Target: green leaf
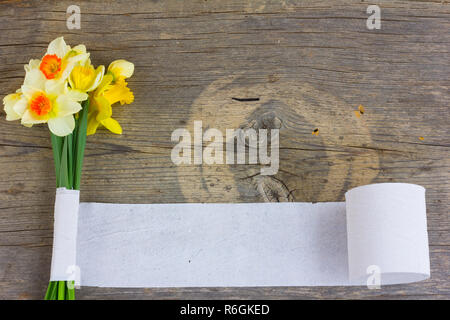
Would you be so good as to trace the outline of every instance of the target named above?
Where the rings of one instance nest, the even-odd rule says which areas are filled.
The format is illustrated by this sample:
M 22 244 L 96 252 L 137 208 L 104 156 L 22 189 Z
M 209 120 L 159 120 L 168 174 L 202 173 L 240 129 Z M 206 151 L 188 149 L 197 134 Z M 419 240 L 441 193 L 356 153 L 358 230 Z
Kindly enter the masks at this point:
M 73 171 L 73 144 L 72 146 L 73 139 L 73 135 L 71 134 L 66 137 L 67 141 L 67 150 L 68 156 L 67 160 L 68 164 L 68 174 L 67 172 L 68 178 L 68 184 L 71 190 L 73 187 L 73 180 L 74 176 Z
M 78 126 L 79 120 L 78 122 L 78 117 L 79 116 L 75 117 L 75 126 L 72 136 L 73 134 L 72 153 L 72 172 L 73 182 L 74 182 L 75 177 L 76 163 L 75 165 L 76 157 L 77 138 L 78 136 Z
M 57 286 L 55 281 L 50 281 L 48 287 L 46 294 L 44 299 L 47 300 L 53 300 L 56 295 Z
M 58 300 L 65 300 L 65 292 L 66 282 L 64 281 L 58 281 Z
M 72 287 L 72 288 L 67 287 L 67 300 L 75 300 L 75 294 L 74 281 L 71 281 Z
M 89 100 L 83 101 L 83 107 L 79 114 L 77 133 L 76 142 L 76 148 L 74 166 L 75 164 L 74 185 L 74 190 L 79 190 L 80 188 L 82 167 L 83 163 L 84 153 L 86 143 L 87 127 L 88 114 L 89 104 Z
M 75 287 L 69 288 L 68 283 L 70 282 L 66 281 L 50 281 L 44 300 L 75 300 Z M 71 281 L 72 284 L 74 284 L 74 281 Z
M 56 182 L 56 187 L 59 187 L 60 175 L 61 158 L 62 146 L 62 137 L 57 136 L 52 133 L 50 133 L 53 153 L 55 170 Z
M 67 136 L 66 136 L 63 143 L 61 160 L 60 171 L 59 178 L 60 176 L 59 183 L 59 187 L 64 187 L 68 189 L 72 189 L 71 188 L 69 184 L 68 173 L 68 147 Z

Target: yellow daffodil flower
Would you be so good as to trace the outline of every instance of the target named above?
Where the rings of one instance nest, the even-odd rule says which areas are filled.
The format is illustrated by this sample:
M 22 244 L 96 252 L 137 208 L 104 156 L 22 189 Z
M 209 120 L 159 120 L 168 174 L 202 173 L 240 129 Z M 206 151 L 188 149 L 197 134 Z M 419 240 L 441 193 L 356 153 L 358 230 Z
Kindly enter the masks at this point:
M 82 92 L 89 92 L 95 90 L 99 85 L 102 81 L 104 75 L 105 67 L 102 65 L 94 69 L 89 60 L 83 65 L 80 64 L 75 66 L 70 74 L 69 79 L 69 83 L 71 88 Z
M 122 60 L 116 60 L 111 63 L 108 67 L 108 72 L 112 74 L 114 78 L 113 77 L 113 81 L 115 81 L 121 78 L 123 79 L 131 77 L 134 72 L 134 64 L 125 60 L 121 59 Z
M 112 110 L 111 106 L 118 101 L 122 104 L 128 104 L 133 102 L 134 96 L 130 89 L 127 86 L 125 79 L 131 76 L 134 70 L 134 65 L 128 61 L 122 60 L 117 60 L 109 64 L 108 71 L 104 77 L 102 82 L 94 92 L 90 96 L 90 104 L 88 118 L 87 134 L 90 135 L 94 134 L 99 126 L 102 125 L 110 131 L 117 134 L 122 134 L 122 129 L 120 125 L 116 120 L 112 118 Z

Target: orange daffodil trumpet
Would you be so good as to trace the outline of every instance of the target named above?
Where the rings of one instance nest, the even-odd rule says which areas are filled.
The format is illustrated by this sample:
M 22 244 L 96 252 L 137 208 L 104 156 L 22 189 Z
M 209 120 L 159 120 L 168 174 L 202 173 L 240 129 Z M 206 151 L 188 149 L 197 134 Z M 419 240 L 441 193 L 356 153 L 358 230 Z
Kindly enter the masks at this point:
M 102 65 L 94 67 L 85 46 L 81 44 L 72 48 L 64 42 L 63 36 L 50 42 L 44 57 L 40 59 L 32 59 L 24 66 L 25 76 L 22 84 L 18 90 L 4 97 L 3 102 L 7 121 L 20 120 L 22 125 L 30 127 L 36 124 L 47 123 L 50 133 L 55 167 L 56 187 L 71 190 L 80 190 L 81 174 L 87 135 L 95 133 L 99 127 L 104 127 L 115 134 L 122 134 L 122 129 L 118 122 L 112 118 L 112 105 L 118 102 L 123 105 L 133 103 L 134 97 L 126 81 L 134 73 L 134 64 L 125 60 L 117 60 L 111 63 L 107 69 Z M 57 279 L 50 281 L 45 297 L 46 300 L 73 300 L 75 296 L 73 281 Z
M 62 36 L 50 42 L 45 55 L 41 60 L 32 59 L 25 67 L 25 78 L 21 88 L 14 93 L 6 96 L 3 101 L 7 121 L 20 120 L 23 125 L 29 127 L 35 124 L 47 123 L 51 132 L 57 136 L 66 136 L 72 133 L 75 127 L 75 116 L 82 108 L 81 103 L 91 97 L 91 110 L 89 110 L 89 120 L 88 133 L 92 134 L 96 132 L 97 127 L 101 125 L 115 133 L 122 133 L 122 129 L 116 120 L 111 118 L 112 113 L 111 105 L 118 101 L 122 104 L 132 102 L 135 98 L 124 80 L 133 74 L 134 68 L 133 64 L 124 60 L 117 60 L 111 63 L 106 74 L 104 65 L 94 68 L 84 45 L 78 45 L 73 48 L 66 44 Z

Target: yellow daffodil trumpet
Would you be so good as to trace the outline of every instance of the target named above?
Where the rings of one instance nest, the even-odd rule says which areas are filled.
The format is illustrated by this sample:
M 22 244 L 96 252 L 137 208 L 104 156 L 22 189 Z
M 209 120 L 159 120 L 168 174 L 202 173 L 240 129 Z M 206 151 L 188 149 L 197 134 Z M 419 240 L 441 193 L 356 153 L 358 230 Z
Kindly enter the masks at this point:
M 76 90 L 84 92 L 89 92 L 94 90 L 102 81 L 105 69 L 104 66 L 100 66 L 95 69 L 90 63 L 86 65 L 78 65 L 74 67 L 70 75 L 69 80 L 70 87 Z

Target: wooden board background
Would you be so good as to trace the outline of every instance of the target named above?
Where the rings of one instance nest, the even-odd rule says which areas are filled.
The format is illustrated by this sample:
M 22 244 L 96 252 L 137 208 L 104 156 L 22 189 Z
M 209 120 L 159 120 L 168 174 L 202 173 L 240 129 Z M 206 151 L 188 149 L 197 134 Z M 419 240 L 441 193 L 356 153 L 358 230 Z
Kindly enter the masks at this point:
M 450 9 L 447 1 L 372 1 L 382 8 L 381 30 L 367 30 L 367 1 L 234 1 L 209 0 L 193 1 L 156 1 L 0 1 L 0 97 L 12 92 L 21 85 L 24 74 L 23 66 L 29 59 L 42 57 L 49 41 L 62 34 L 70 45 L 85 43 L 94 63 L 106 65 L 113 60 L 123 58 L 135 62 L 136 70 L 129 83 L 137 98 L 132 105 L 114 107 L 114 116 L 123 126 L 124 134 L 118 137 L 103 130 L 88 139 L 82 183 L 82 201 L 129 203 L 302 201 L 343 201 L 346 189 L 363 184 L 394 181 L 420 184 L 427 188 L 428 222 L 432 275 L 430 280 L 414 284 L 389 286 L 378 290 L 345 287 L 120 289 L 84 288 L 77 291 L 77 299 L 154 299 L 265 298 L 274 299 L 345 298 L 448 299 L 450 294 L 449 179 L 450 175 L 449 88 Z M 0 299 L 38 299 L 43 297 L 49 277 L 52 242 L 52 212 L 55 182 L 48 130 L 44 125 L 28 129 L 15 122 L 5 122 L 3 113 L 0 122 Z M 220 128 L 255 127 L 280 128 L 280 170 L 274 177 L 261 177 L 257 165 L 177 167 L 170 160 L 172 130 L 185 127 L 192 131 L 193 120 L 203 120 L 204 126 Z M 71 3 L 81 6 L 81 30 L 66 30 L 66 9 Z M 366 114 L 358 120 L 353 113 L 361 103 L 366 107 Z M 233 98 L 260 98 L 253 102 L 237 102 Z M 320 128 L 319 136 L 310 135 L 314 128 Z

